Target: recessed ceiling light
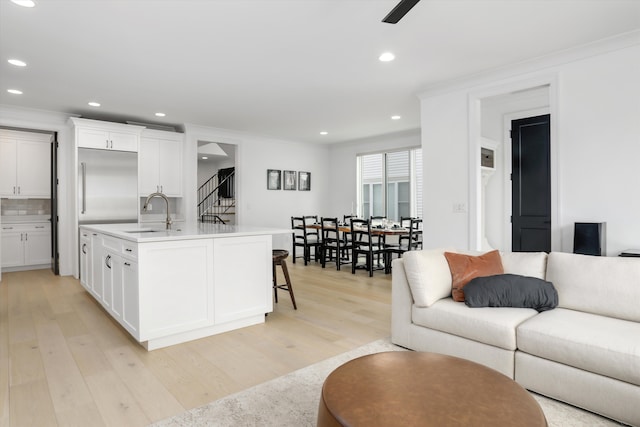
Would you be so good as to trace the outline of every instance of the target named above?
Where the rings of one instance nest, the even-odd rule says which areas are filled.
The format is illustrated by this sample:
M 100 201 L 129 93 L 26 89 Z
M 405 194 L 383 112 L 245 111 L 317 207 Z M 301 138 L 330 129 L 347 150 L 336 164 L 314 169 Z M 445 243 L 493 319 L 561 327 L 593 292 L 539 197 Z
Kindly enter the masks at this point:
M 13 65 L 21 67 L 23 67 L 27 65 L 25 62 L 17 59 L 9 59 L 8 62 Z
M 401 119 L 401 116 L 397 115 L 394 115 L 392 116 L 391 117 L 392 120 L 397 120 Z
M 201 158 L 202 160 L 206 160 L 209 158 L 206 156 L 202 156 Z
M 322 131 L 321 130 L 320 135 L 326 135 L 329 133 L 326 131 Z
M 387 62 L 392 61 L 395 59 L 395 55 L 393 53 L 389 52 L 384 52 L 386 53 L 382 53 L 379 57 L 379 60 L 382 62 Z
M 100 103 L 96 102 L 88 102 L 88 105 L 94 107 L 100 107 L 101 105 Z
M 30 0 L 10 0 L 14 3 L 20 6 L 27 7 L 34 7 L 35 5 L 34 1 Z
M 23 92 L 19 90 L 15 89 L 8 89 L 7 92 L 10 92 L 8 93 L 19 95 L 23 94 Z
M 160 117 L 165 117 L 166 115 L 166 114 L 161 112 L 157 112 L 156 114 L 155 112 L 155 116 Z

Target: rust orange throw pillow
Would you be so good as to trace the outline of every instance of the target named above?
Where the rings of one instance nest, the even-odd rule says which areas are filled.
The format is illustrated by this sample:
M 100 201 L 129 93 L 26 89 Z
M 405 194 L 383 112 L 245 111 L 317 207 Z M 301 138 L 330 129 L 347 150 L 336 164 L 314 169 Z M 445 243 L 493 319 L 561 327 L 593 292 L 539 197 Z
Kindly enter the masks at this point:
M 494 250 L 479 256 L 466 255 L 457 253 L 445 252 L 444 255 L 448 262 L 452 277 L 452 296 L 454 301 L 460 302 L 464 302 L 464 294 L 463 287 L 475 277 L 482 277 L 500 274 L 504 273 L 499 250 Z

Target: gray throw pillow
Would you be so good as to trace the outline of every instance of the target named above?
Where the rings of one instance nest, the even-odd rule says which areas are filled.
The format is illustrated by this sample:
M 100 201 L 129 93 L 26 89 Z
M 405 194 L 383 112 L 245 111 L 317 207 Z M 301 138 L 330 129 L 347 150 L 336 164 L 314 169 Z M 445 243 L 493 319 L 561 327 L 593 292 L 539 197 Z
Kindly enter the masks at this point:
M 558 304 L 558 294 L 552 283 L 538 278 L 511 274 L 502 274 L 490 276 L 473 278 L 464 288 L 465 304 L 470 307 L 506 307 L 533 308 L 540 312 L 555 308 Z

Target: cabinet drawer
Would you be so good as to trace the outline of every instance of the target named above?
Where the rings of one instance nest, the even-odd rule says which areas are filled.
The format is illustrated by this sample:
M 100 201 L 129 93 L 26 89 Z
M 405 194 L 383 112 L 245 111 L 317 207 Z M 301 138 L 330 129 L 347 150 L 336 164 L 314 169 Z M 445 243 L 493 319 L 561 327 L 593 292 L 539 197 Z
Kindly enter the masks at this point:
M 137 244 L 130 242 L 121 240 L 116 238 L 104 236 L 103 239 L 103 247 L 116 254 L 133 260 L 137 260 Z
M 31 232 L 40 231 L 49 232 L 51 229 L 51 223 L 3 223 L 0 229 L 4 232 Z
M 122 245 L 122 255 L 129 258 L 136 260 L 137 260 L 138 255 L 137 244 L 132 243 L 128 242 L 123 242 Z
M 120 240 L 113 238 L 105 236 L 103 238 L 103 247 L 109 249 L 114 252 L 119 253 L 122 251 L 122 244 Z

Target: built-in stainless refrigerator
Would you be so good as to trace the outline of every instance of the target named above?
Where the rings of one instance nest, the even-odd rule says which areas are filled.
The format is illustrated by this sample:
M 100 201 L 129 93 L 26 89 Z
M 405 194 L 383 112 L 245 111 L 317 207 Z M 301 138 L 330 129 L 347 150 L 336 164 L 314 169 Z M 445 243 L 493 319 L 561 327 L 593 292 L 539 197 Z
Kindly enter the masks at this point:
M 79 224 L 130 222 L 138 222 L 138 205 L 139 207 L 137 184 L 138 180 L 137 153 L 133 152 L 78 148 L 78 194 Z

